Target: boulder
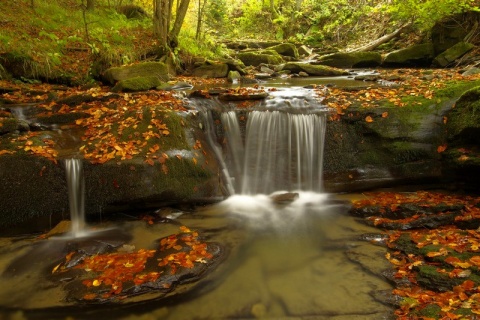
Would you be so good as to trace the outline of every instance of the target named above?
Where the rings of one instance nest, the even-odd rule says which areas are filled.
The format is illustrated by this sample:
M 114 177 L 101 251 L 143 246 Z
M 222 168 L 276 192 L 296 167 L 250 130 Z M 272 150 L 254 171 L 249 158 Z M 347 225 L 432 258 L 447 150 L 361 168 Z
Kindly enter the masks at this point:
M 241 79 L 241 74 L 237 71 L 229 71 L 227 78 L 228 82 L 232 83 L 239 82 Z
M 272 50 L 267 51 L 258 51 L 260 52 L 252 51 L 242 52 L 238 54 L 238 58 L 247 66 L 254 66 L 256 67 L 262 64 L 274 65 L 282 63 L 283 59 L 280 54 Z
M 162 83 L 158 77 L 154 76 L 141 76 L 118 81 L 112 89 L 113 92 L 129 92 L 144 91 L 155 88 L 161 85 Z
M 459 42 L 450 48 L 446 50 L 436 57 L 433 62 L 434 65 L 440 67 L 446 67 L 473 49 L 475 45 L 465 42 Z
M 104 80 L 110 84 L 115 85 L 119 81 L 126 80 L 131 78 L 144 77 L 157 77 L 161 81 L 170 81 L 170 76 L 168 67 L 165 63 L 157 62 L 146 62 L 128 66 L 116 67 L 110 68 L 106 70 L 103 76 Z
M 434 58 L 434 48 L 432 43 L 425 43 L 394 51 L 386 55 L 382 65 L 385 67 L 426 67 L 430 66 Z
M 340 68 L 373 68 L 379 66 L 382 62 L 382 58 L 380 53 L 374 52 L 353 52 L 349 53 L 334 53 L 322 56 L 318 60 L 319 64 Z
M 315 65 L 307 63 L 299 62 L 289 62 L 282 66 L 282 71 L 287 70 L 293 73 L 297 73 L 304 72 L 311 76 L 335 76 L 348 75 L 347 71 L 343 70 L 332 67 L 321 65 Z
M 227 77 L 229 69 L 228 65 L 225 63 L 219 63 L 206 61 L 203 65 L 194 69 L 192 74 L 196 77 L 205 78 L 223 78 Z
M 452 179 L 456 179 L 474 188 L 480 185 L 480 150 L 477 149 L 480 142 L 480 87 L 476 87 L 464 93 L 454 106 L 446 115 L 447 119 L 447 130 L 448 134 L 447 139 L 447 148 L 443 154 L 442 153 L 445 163 L 446 172 L 450 174 Z
M 297 59 L 299 58 L 299 54 L 298 50 L 294 44 L 288 43 L 285 43 L 277 45 L 267 48 L 269 50 L 273 50 L 283 56 L 287 56 L 292 58 Z
M 480 22 L 480 12 L 467 12 L 465 13 L 453 15 L 435 24 L 431 31 L 431 37 L 434 48 L 435 54 L 436 56 L 458 43 L 464 41 L 465 37 L 475 28 L 475 23 Z

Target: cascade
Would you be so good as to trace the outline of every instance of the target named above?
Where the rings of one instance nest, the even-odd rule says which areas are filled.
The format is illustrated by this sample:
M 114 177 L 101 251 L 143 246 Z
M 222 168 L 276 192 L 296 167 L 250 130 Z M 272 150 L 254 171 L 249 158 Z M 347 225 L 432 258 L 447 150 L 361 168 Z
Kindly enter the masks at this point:
M 74 237 L 82 236 L 86 233 L 85 222 L 84 197 L 84 191 L 85 187 L 83 173 L 82 161 L 79 159 L 75 159 L 66 159 L 65 162 L 66 174 L 68 190 L 71 222 L 71 232 Z
M 252 195 L 257 194 L 269 194 L 278 190 L 293 191 L 311 191 L 318 192 L 322 191 L 322 175 L 324 140 L 326 124 L 326 115 L 325 108 L 304 91 L 296 90 L 278 92 L 256 109 L 247 113 L 246 127 L 242 130 L 238 118 L 237 112 L 233 110 L 228 110 L 220 115 L 226 142 L 224 148 L 225 157 L 230 179 L 236 194 Z

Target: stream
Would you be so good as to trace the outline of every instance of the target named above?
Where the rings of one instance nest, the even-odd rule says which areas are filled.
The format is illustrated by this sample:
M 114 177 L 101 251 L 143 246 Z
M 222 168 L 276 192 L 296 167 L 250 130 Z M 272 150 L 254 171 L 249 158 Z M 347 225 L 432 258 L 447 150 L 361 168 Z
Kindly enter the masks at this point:
M 331 195 L 322 193 L 322 166 L 325 123 L 324 107 L 316 104 L 309 98 L 297 98 L 290 90 L 282 90 L 258 110 L 250 112 L 244 140 L 236 123 L 238 115 L 227 107 L 220 119 L 228 141 L 223 146 L 215 143 L 222 139 L 216 136 L 210 137 L 223 161 L 225 182 L 232 196 L 220 203 L 192 208 L 160 208 L 153 213 L 163 218 L 150 223 L 134 217 L 143 215 L 120 212 L 103 222 L 89 222 L 87 227 L 81 217 L 73 218 L 70 233 L 41 240 L 31 236 L 0 238 L 0 270 L 2 286 L 0 290 L 0 313 L 8 319 L 164 319 L 168 320 L 205 319 L 387 319 L 393 310 L 376 299 L 384 291 L 390 291 L 393 287 L 380 275 L 389 265 L 384 256 L 387 250 L 366 240 L 380 231 L 367 226 L 348 214 L 348 202 L 359 195 Z M 65 290 L 72 278 L 51 281 L 52 270 L 67 253 L 73 244 L 101 239 L 102 244 L 118 244 L 130 250 L 153 249 L 160 238 L 177 233 L 180 225 L 195 230 L 208 242 L 221 244 L 226 256 L 215 268 L 183 292 L 161 299 L 153 294 L 118 303 L 89 304 L 85 302 L 72 302 Z M 76 177 L 69 184 L 71 211 L 82 217 L 82 177 Z M 266 84 L 280 88 L 318 83 L 318 79 L 273 80 Z M 363 82 L 346 77 L 321 79 L 326 84 L 337 82 L 345 86 L 363 86 Z M 199 109 L 208 117 L 209 107 L 198 105 Z M 80 175 L 82 170 L 75 163 L 67 162 Z

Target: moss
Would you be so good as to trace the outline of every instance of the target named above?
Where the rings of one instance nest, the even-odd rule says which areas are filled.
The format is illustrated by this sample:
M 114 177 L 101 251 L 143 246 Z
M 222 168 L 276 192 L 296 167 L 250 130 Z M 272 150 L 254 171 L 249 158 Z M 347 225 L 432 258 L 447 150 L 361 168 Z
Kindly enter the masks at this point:
M 309 75 L 316 76 L 338 76 L 347 74 L 349 73 L 344 70 L 332 67 L 321 65 L 314 65 L 306 63 L 298 62 L 289 62 L 284 65 L 282 70 L 288 70 L 295 73 L 304 72 L 308 73 Z
M 472 142 L 478 142 L 478 137 L 472 136 L 473 131 L 480 131 L 480 87 L 476 87 L 465 92 L 456 103 L 456 107 L 448 113 L 448 121 L 447 126 L 450 139 L 461 138 L 467 138 L 467 140 L 472 140 Z
M 298 59 L 299 55 L 298 51 L 295 45 L 290 43 L 284 43 L 278 45 L 267 48 L 269 50 L 273 50 L 282 55 L 287 56 L 294 57 L 292 58 Z
M 18 119 L 14 118 L 0 118 L 0 133 L 5 133 L 12 132 L 18 129 L 19 122 Z
M 46 125 L 55 124 L 61 125 L 66 124 L 70 124 L 75 122 L 75 120 L 87 117 L 87 114 L 83 113 L 77 113 L 71 112 L 73 113 L 55 114 L 48 116 L 39 116 L 37 117 L 37 121 L 43 124 L 48 124 Z
M 417 314 L 418 316 L 423 317 L 436 319 L 440 319 L 441 317 L 441 308 L 439 305 L 435 304 L 430 304 L 426 306 L 418 311 Z
M 119 81 L 112 89 L 113 92 L 117 92 L 122 91 L 126 92 L 145 91 L 156 87 L 161 85 L 161 82 L 158 77 L 154 76 L 141 76 L 137 77 L 131 78 Z
M 165 123 L 170 132 L 168 136 L 163 137 L 162 142 L 162 147 L 167 150 L 170 149 L 191 149 L 186 140 L 185 131 L 183 124 L 185 120 L 179 115 L 175 113 L 171 112 L 165 113 L 165 112 L 161 114 L 163 123 Z
M 272 50 L 268 51 L 262 51 L 262 53 L 254 52 L 243 52 L 238 54 L 238 58 L 247 66 L 258 66 L 263 63 L 267 64 L 271 64 L 275 65 L 283 62 L 282 57 L 275 51 Z
M 319 62 L 324 65 L 341 68 L 346 68 L 359 67 L 357 68 L 366 67 L 375 67 L 380 65 L 382 61 L 381 54 L 376 52 L 358 52 L 354 53 L 335 53 L 327 55 L 320 57 Z

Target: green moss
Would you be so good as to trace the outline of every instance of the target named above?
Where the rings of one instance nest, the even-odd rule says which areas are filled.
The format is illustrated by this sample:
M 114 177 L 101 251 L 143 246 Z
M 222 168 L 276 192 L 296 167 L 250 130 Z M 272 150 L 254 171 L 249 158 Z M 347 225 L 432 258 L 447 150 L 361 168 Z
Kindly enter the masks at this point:
M 425 317 L 429 318 L 440 319 L 441 317 L 441 308 L 439 305 L 435 304 L 430 304 L 428 305 L 417 312 L 417 315 L 421 317 Z
M 131 78 L 124 80 L 118 81 L 116 85 L 112 89 L 113 92 L 117 92 L 122 91 L 126 92 L 145 91 L 156 87 L 161 85 L 161 82 L 158 77 L 154 76 L 150 76 L 144 77 L 141 76 L 137 77 Z
M 170 149 L 184 149 L 189 150 L 190 148 L 186 140 L 185 131 L 184 125 L 185 121 L 181 116 L 173 112 L 165 112 L 161 114 L 163 123 L 165 123 L 170 133 L 169 135 L 163 137 L 161 143 L 163 148 L 167 150 Z
M 456 102 L 456 107 L 449 112 L 447 126 L 450 138 L 452 139 L 460 135 L 464 136 L 473 142 L 477 142 L 479 138 L 473 139 L 475 137 L 471 135 L 473 130 L 480 130 L 480 87 L 476 87 L 464 93 L 460 99 Z

